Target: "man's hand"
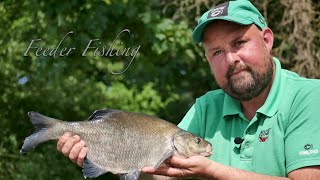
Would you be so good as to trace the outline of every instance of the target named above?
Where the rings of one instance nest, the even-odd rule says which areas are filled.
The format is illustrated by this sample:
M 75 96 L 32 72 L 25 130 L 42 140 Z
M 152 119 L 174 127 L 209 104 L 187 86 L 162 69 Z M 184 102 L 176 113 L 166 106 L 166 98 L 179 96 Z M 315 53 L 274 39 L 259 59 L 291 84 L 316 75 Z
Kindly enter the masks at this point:
M 186 177 L 192 177 L 208 179 L 214 179 L 214 176 L 212 167 L 214 163 L 214 162 L 203 156 L 193 156 L 189 158 L 183 158 L 178 156 L 174 156 L 165 162 L 169 165 L 167 166 L 162 166 L 156 169 L 154 169 L 151 167 L 146 167 L 142 168 L 142 171 L 145 172 L 155 174 L 181 178 Z
M 320 166 L 317 166 L 301 168 L 291 172 L 288 174 L 289 178 L 285 177 L 280 177 L 265 175 L 247 171 L 242 170 L 228 166 L 220 164 L 205 157 L 201 156 L 192 156 L 185 159 L 178 156 L 174 156 L 166 161 L 169 166 L 165 166 L 154 169 L 151 167 L 146 167 L 142 168 L 142 171 L 148 173 L 182 178 L 189 177 L 213 180 L 227 180 L 231 179 L 244 180 L 257 180 L 255 179 L 264 180 L 288 180 L 292 179 L 297 180 L 318 180 L 320 176 Z
M 69 157 L 70 160 L 75 163 L 79 166 L 82 167 L 84 158 L 85 157 L 88 150 L 85 146 L 85 142 L 83 140 L 82 141 L 78 135 L 73 135 L 72 137 L 71 133 L 66 132 L 66 133 L 61 136 L 57 144 L 57 150 L 61 152 L 66 156 Z

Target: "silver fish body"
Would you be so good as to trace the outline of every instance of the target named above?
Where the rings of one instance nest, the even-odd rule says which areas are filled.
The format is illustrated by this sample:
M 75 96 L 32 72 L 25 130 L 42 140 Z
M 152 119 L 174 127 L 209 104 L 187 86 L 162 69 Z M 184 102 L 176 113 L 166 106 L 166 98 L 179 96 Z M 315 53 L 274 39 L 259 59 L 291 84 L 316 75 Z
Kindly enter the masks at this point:
M 83 171 L 85 177 L 96 177 L 108 172 L 115 174 L 125 174 L 125 179 L 137 179 L 141 168 L 148 166 L 158 167 L 168 158 L 174 154 L 178 154 L 182 156 L 189 157 L 197 154 L 207 156 L 211 156 L 211 144 L 204 140 L 178 128 L 177 126 L 167 121 L 161 119 L 146 115 L 111 109 L 112 110 L 99 110 L 94 112 L 87 121 L 66 122 L 48 117 L 35 112 L 29 112 L 28 115 L 36 130 L 33 134 L 26 138 L 20 152 L 25 153 L 39 144 L 51 139 L 57 139 L 65 132 L 69 132 L 79 135 L 86 143 L 88 150 L 84 164 Z

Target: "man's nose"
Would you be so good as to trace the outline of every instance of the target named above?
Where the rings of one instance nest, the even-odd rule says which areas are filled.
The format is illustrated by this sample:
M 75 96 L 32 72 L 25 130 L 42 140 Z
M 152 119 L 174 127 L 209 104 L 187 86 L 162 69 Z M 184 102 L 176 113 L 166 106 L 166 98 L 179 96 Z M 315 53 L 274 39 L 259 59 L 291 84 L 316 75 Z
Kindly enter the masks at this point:
M 235 52 L 227 52 L 226 55 L 226 61 L 229 65 L 233 66 L 239 63 L 240 61 L 240 59 L 237 53 Z

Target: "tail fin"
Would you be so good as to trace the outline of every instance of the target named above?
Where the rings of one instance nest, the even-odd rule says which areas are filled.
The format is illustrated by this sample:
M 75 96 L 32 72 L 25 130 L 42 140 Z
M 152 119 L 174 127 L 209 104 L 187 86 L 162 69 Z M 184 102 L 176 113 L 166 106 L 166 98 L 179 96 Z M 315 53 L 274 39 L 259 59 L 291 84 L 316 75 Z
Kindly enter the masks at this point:
M 40 114 L 36 112 L 28 112 L 28 117 L 29 115 L 30 120 L 34 126 L 36 130 L 29 136 L 25 139 L 21 150 L 20 151 L 21 154 L 27 153 L 29 151 L 34 148 L 39 144 L 48 140 L 52 139 L 52 137 L 50 137 L 50 131 L 58 122 L 59 124 L 59 120 L 48 117 Z

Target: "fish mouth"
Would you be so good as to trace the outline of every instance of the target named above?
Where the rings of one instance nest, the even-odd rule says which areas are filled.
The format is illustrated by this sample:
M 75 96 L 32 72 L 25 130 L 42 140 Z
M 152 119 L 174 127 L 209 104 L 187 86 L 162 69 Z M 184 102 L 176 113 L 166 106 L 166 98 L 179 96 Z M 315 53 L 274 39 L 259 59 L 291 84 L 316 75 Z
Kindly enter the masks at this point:
M 212 155 L 212 148 L 211 144 L 208 144 L 206 148 L 206 151 L 201 153 L 202 156 L 208 157 Z

